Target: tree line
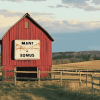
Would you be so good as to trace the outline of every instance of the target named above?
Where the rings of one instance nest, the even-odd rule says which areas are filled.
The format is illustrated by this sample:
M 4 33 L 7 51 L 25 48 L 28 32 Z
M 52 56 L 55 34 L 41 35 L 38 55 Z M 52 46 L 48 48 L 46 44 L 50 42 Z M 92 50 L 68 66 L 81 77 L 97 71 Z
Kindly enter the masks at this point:
M 61 64 L 65 64 L 79 62 L 86 61 L 99 60 L 100 60 L 100 56 L 97 56 L 93 54 L 89 54 L 85 55 L 81 53 L 80 54 L 79 56 L 77 52 L 74 52 L 74 55 L 72 56 L 73 55 L 65 56 L 62 54 L 62 56 L 60 56 L 53 57 L 52 62 L 53 65 Z M 56 58 L 58 57 L 58 59 Z

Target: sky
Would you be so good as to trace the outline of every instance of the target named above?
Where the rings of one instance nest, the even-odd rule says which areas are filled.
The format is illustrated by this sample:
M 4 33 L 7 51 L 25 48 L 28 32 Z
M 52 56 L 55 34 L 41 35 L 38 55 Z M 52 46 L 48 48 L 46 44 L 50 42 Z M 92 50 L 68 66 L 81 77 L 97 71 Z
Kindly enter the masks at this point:
M 29 13 L 30 16 L 39 24 L 54 38 L 54 42 L 52 42 L 52 52 L 63 52 L 76 51 L 74 52 L 84 51 L 99 50 L 100 52 L 100 15 L 100 0 L 0 0 L 0 40 L 2 37 L 11 26 L 15 24 L 18 20 L 22 18 L 25 13 Z

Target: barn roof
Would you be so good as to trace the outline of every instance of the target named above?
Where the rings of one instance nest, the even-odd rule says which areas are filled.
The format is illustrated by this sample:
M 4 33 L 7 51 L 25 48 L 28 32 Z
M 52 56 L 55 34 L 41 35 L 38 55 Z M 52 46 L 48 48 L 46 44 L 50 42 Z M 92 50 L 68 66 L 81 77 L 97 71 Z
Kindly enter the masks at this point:
M 27 12 L 21 19 L 17 21 L 14 25 L 10 27 L 6 33 L 5 33 L 1 39 L 2 41 L 3 38 L 9 30 L 21 20 L 25 17 L 27 18 L 32 22 L 39 28 L 44 32 L 51 41 L 55 41 L 54 40 L 48 32 L 40 25 L 31 17 L 30 16 Z

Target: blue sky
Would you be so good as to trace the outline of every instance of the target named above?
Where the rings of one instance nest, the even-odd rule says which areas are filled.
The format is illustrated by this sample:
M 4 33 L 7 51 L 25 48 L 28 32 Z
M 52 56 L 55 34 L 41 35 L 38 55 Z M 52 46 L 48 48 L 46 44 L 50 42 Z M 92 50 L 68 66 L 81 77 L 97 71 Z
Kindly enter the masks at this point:
M 52 52 L 57 52 L 74 51 L 78 52 L 79 51 L 96 50 L 100 50 L 100 7 L 100 0 L 0 0 L 0 38 L 2 38 L 2 37 L 8 29 L 20 19 L 25 13 L 29 13 L 31 17 L 39 23 L 44 29 L 48 31 L 50 35 L 54 38 L 54 40 L 56 41 L 52 42 Z

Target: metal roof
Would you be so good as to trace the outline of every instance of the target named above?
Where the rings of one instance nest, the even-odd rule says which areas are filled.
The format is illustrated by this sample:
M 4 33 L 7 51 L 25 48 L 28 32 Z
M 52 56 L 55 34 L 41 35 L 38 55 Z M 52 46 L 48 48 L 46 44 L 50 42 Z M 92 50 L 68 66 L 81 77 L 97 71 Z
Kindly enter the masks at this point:
M 41 30 L 45 32 L 48 37 L 49 37 L 51 41 L 55 41 L 54 40 L 48 32 L 40 25 L 31 17 L 30 16 L 27 12 L 21 19 L 17 21 L 14 25 L 10 27 L 6 33 L 5 33 L 1 39 L 2 41 L 3 38 L 9 30 L 21 20 L 25 17 L 29 19 L 30 20 L 32 21 L 30 22 L 34 22 Z

